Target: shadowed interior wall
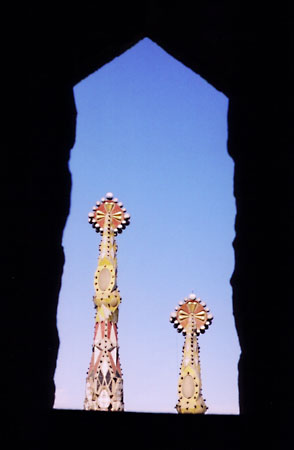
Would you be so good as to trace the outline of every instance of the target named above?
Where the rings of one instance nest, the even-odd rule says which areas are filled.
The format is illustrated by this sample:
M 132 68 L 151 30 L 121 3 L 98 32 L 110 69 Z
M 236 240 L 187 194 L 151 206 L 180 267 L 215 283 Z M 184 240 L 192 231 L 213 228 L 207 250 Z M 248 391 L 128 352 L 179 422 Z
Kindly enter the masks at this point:
M 5 331 L 4 352 L 8 369 L 2 403 L 13 416 L 16 405 L 23 410 L 45 410 L 52 407 L 54 400 L 53 378 L 58 350 L 58 334 L 56 324 L 56 312 L 64 260 L 61 235 L 69 212 L 71 179 L 68 167 L 68 160 L 75 136 L 76 113 L 72 86 L 146 36 L 200 75 L 229 97 L 228 130 L 228 150 L 235 162 L 234 191 L 237 206 L 235 249 L 235 269 L 232 278 L 234 315 L 242 353 L 239 364 L 240 409 L 242 413 L 275 413 L 292 404 L 287 392 L 287 344 L 291 328 L 279 329 L 280 343 L 275 335 L 277 327 L 272 311 L 281 294 L 286 303 L 287 259 L 281 252 L 288 248 L 287 183 L 288 167 L 286 150 L 287 144 L 283 115 L 282 96 L 283 85 L 278 82 L 284 75 L 284 56 L 278 41 L 263 24 L 264 18 L 259 11 L 248 8 L 243 10 L 224 2 L 197 2 L 193 10 L 184 2 L 178 8 L 150 2 L 146 8 L 86 6 L 64 11 L 33 9 L 27 16 L 27 34 L 32 45 L 27 48 L 30 77 L 26 87 L 28 108 L 23 108 L 21 121 L 28 120 L 27 139 L 23 139 L 21 149 L 11 153 L 13 180 L 9 176 L 7 183 L 9 234 L 9 250 L 3 257 L 7 271 L 7 283 L 4 287 L 2 327 Z M 278 385 L 277 366 L 281 368 L 283 383 Z M 15 210 L 18 217 L 26 217 L 25 221 L 15 220 Z M 283 315 L 284 324 L 291 320 Z M 271 65 L 275 59 L 275 71 Z

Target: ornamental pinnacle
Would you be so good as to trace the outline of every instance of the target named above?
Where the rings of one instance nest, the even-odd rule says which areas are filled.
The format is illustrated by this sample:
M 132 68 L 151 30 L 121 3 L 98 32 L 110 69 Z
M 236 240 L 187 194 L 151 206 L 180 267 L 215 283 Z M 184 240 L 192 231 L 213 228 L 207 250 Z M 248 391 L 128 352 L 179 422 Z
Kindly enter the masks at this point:
M 190 296 L 179 303 L 170 317 L 170 322 L 173 322 L 175 328 L 185 336 L 185 340 L 182 353 L 183 355 L 178 384 L 178 402 L 176 406 L 178 413 L 204 414 L 208 409 L 202 396 L 202 388 L 200 372 L 199 345 L 198 345 L 197 336 L 205 331 L 211 323 L 213 316 L 209 314 L 209 310 L 204 302 L 197 298 L 195 294 L 190 294 Z
M 119 357 L 118 334 L 117 326 L 118 318 L 118 309 L 121 302 L 121 298 L 117 285 L 117 246 L 115 238 L 130 223 L 130 216 L 121 202 L 114 198 L 112 193 L 108 193 L 93 207 L 93 211 L 89 213 L 89 222 L 102 237 L 99 249 L 98 265 L 94 279 L 95 294 L 93 299 L 96 311 L 96 316 L 91 359 L 86 381 L 86 392 L 84 404 L 84 410 L 124 411 L 123 394 L 123 380 Z

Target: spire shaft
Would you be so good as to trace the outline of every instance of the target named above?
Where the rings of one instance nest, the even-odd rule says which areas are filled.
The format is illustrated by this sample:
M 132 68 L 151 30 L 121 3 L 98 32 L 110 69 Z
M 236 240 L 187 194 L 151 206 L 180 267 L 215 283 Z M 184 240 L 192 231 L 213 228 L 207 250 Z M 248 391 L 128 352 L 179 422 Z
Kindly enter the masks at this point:
M 170 320 L 178 330 L 184 334 L 185 340 L 182 353 L 183 354 L 178 385 L 178 402 L 176 406 L 178 413 L 183 413 L 204 414 L 208 409 L 202 396 L 202 387 L 200 369 L 199 349 L 197 336 L 208 328 L 213 318 L 212 314 L 208 314 L 209 309 L 205 307 L 205 303 L 203 302 L 192 293 L 189 297 L 179 303 L 179 305 L 171 315 Z
M 117 246 L 115 238 L 118 232 L 128 224 L 129 215 L 126 214 L 121 204 L 117 204 L 117 199 L 108 198 L 113 195 L 108 193 L 101 203 L 97 201 L 97 207 L 93 208 L 94 212 L 89 215 L 91 224 L 103 236 L 99 248 L 98 266 L 94 278 L 95 295 L 93 299 L 96 311 L 94 336 L 91 359 L 86 381 L 86 392 L 84 404 L 84 410 L 120 411 L 124 410 L 123 395 L 123 382 L 119 356 L 118 335 L 117 325 L 118 319 L 118 308 L 121 300 L 117 284 Z

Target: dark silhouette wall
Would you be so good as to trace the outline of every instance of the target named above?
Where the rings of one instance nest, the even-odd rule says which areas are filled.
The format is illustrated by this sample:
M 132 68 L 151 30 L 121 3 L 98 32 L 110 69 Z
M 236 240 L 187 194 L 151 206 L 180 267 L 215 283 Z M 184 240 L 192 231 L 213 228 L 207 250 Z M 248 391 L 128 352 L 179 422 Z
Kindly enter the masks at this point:
M 4 170 L 7 232 L 3 237 L 8 249 L 2 254 L 7 276 L 3 287 L 2 314 L 4 377 L 2 388 L 2 404 L 8 420 L 8 434 L 17 432 L 17 438 L 36 439 L 46 430 L 48 414 L 54 403 L 54 375 L 59 343 L 56 322 L 56 313 L 64 260 L 62 235 L 70 207 L 71 176 L 68 167 L 70 152 L 75 140 L 76 111 L 73 93 L 74 85 L 146 36 L 150 38 L 177 59 L 200 75 L 229 98 L 228 127 L 228 151 L 235 163 L 234 190 L 237 211 L 235 227 L 235 268 L 232 277 L 234 317 L 241 348 L 239 367 L 240 412 L 249 417 L 265 417 L 279 427 L 281 410 L 286 418 L 293 405 L 291 395 L 289 346 L 291 339 L 289 290 L 285 287 L 290 279 L 288 259 L 290 252 L 289 159 L 285 107 L 287 70 L 285 51 L 287 39 L 283 33 L 287 21 L 279 16 L 276 10 L 270 21 L 266 11 L 248 2 L 241 7 L 238 2 L 208 1 L 170 5 L 164 2 L 147 2 L 142 5 L 102 5 L 97 2 L 91 6 L 80 4 L 67 8 L 38 6 L 27 10 L 23 20 L 25 27 L 24 36 L 16 26 L 12 34 L 20 47 L 25 35 L 25 44 L 22 48 L 23 65 L 18 65 L 13 90 L 20 88 L 27 98 L 13 107 L 13 133 L 9 135 L 7 150 L 11 172 Z M 54 417 L 56 429 L 63 429 L 62 425 L 72 420 L 82 424 L 95 419 L 77 413 L 74 419 L 64 413 Z M 220 415 L 211 425 L 220 432 L 222 419 L 229 438 L 231 426 L 243 427 L 242 421 L 231 423 Z M 125 416 L 121 420 L 141 423 L 143 415 Z M 210 418 L 206 416 L 198 420 L 205 427 Z M 163 415 L 158 415 L 158 423 L 153 416 L 152 424 L 161 423 Z M 284 26 L 279 33 L 274 33 L 277 28 L 280 23 Z M 229 445 L 227 440 L 223 448 L 238 448 Z M 107 416 L 99 415 L 104 422 L 109 420 Z M 172 421 L 184 419 L 173 416 Z M 19 131 L 23 126 L 25 133 Z

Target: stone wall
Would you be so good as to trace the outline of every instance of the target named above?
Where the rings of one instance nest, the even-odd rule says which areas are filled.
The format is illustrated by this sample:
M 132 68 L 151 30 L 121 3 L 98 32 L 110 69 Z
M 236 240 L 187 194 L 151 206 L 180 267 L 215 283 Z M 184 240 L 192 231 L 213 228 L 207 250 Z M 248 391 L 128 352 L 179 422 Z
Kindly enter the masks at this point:
M 146 36 L 150 38 L 229 97 L 228 130 L 228 150 L 235 162 L 234 191 L 236 202 L 235 268 L 232 278 L 234 316 L 242 352 L 239 364 L 240 411 L 245 414 L 266 414 L 276 418 L 280 411 L 289 411 L 293 404 L 289 396 L 290 388 L 288 373 L 290 330 L 290 303 L 285 286 L 290 277 L 285 254 L 289 248 L 288 160 L 285 109 L 282 101 L 287 93 L 284 89 L 287 75 L 283 50 L 287 42 L 283 35 L 274 36 L 264 11 L 259 11 L 248 3 L 243 9 L 234 2 L 201 1 L 192 10 L 189 3 L 181 2 L 177 8 L 161 2 L 147 2 L 144 7 L 92 5 L 68 9 L 37 7 L 28 11 L 24 18 L 28 43 L 25 56 L 26 65 L 17 68 L 18 83 L 26 94 L 26 100 L 15 107 L 13 127 L 15 135 L 25 123 L 25 134 L 21 135 L 19 145 L 11 134 L 7 151 L 11 172 L 4 171 L 8 232 L 3 236 L 9 248 L 3 254 L 6 276 L 2 299 L 3 360 L 5 364 L 2 402 L 10 422 L 21 416 L 34 418 L 19 426 L 27 437 L 36 417 L 36 411 L 49 411 L 54 402 L 54 373 L 59 344 L 56 323 L 56 313 L 64 260 L 62 245 L 62 233 L 69 212 L 71 181 L 68 165 L 70 151 L 74 144 L 76 115 L 73 93 L 74 85 Z

